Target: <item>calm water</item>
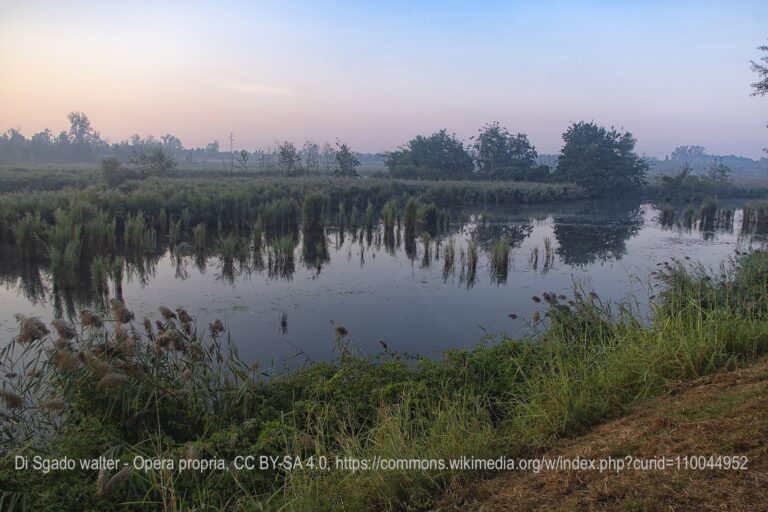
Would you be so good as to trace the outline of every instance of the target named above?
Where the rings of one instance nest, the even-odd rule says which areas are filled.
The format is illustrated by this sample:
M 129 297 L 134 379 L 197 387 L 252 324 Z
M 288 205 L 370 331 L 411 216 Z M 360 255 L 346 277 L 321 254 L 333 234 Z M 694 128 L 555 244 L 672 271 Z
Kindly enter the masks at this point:
M 444 348 L 472 346 L 486 332 L 530 333 L 529 318 L 543 307 L 530 299 L 544 291 L 570 295 L 574 281 L 595 290 L 603 300 L 620 301 L 632 295 L 642 310 L 652 292 L 650 274 L 660 261 L 686 257 L 714 268 L 737 252 L 764 245 L 764 237 L 740 233 L 742 211 L 737 208 L 732 221 L 713 229 L 662 227 L 658 210 L 647 204 L 573 203 L 569 204 L 500 208 L 468 207 L 451 211 L 449 228 L 432 235 L 428 250 L 421 234 L 411 242 L 401 232 L 394 242 L 376 229 L 359 237 L 332 227 L 325 231 L 325 253 L 321 234 L 308 245 L 321 251 L 305 251 L 301 243 L 296 247 L 293 267 L 270 268 L 269 258 L 238 260 L 228 265 L 216 257 L 184 256 L 168 251 L 137 267 L 129 265 L 121 287 L 122 297 L 138 318 L 158 318 L 157 306 L 184 307 L 204 325 L 217 318 L 225 322 L 244 359 L 261 361 L 263 366 L 291 364 L 304 358 L 294 356 L 298 349 L 315 359 L 333 358 L 334 334 L 331 320 L 347 328 L 360 352 L 370 354 L 382 351 L 381 340 L 392 349 L 431 355 Z M 0 272 L 0 344 L 9 340 L 16 333 L 15 312 L 51 320 L 57 314 L 67 317 L 84 307 L 95 307 L 93 294 L 85 290 L 55 291 L 45 270 L 4 260 Z M 514 242 L 507 279 L 492 273 L 487 254 L 492 241 L 507 236 Z M 473 239 L 480 250 L 475 280 L 462 269 L 461 255 Z M 443 256 L 451 240 L 455 248 L 455 266 L 445 270 Z M 287 316 L 287 329 L 284 333 L 279 320 L 284 312 Z M 551 246 L 551 259 L 547 262 L 545 245 Z M 120 294 L 112 285 L 111 295 Z

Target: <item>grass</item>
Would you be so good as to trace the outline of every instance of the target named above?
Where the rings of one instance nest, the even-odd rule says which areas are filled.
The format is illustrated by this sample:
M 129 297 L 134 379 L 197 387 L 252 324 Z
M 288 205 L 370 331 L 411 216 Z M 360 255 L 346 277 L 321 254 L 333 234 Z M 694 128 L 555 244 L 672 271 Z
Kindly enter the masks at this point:
M 373 361 L 351 355 L 284 374 L 254 371 L 254 363 L 240 361 L 222 326 L 194 327 L 186 312 L 163 310 L 158 325 L 134 329 L 130 314 L 122 313 L 100 329 L 80 327 L 56 342 L 32 320 L 21 323 L 27 334 L 0 352 L 4 372 L 18 375 L 4 384 L 2 397 L 9 415 L 0 443 L 11 454 L 83 457 L 113 456 L 130 461 L 134 456 L 231 460 L 238 454 L 294 455 L 335 458 L 430 458 L 522 456 L 547 446 L 556 437 L 581 432 L 600 421 L 619 414 L 628 406 L 659 394 L 670 380 L 689 379 L 754 359 L 768 349 L 768 253 L 755 251 L 721 270 L 724 277 L 710 276 L 700 268 L 674 264 L 658 275 L 665 288 L 656 301 L 654 320 L 646 326 L 626 309 L 615 315 L 594 295 L 575 291 L 572 304 L 546 293 L 547 328 L 534 338 L 486 340 L 473 350 L 448 350 L 438 361 L 392 353 Z M 107 510 L 129 501 L 135 509 L 170 510 L 205 507 L 222 510 L 282 509 L 287 510 L 397 510 L 429 507 L 438 494 L 480 475 L 468 471 L 405 469 L 394 471 L 213 471 L 199 474 L 155 469 L 128 472 L 110 494 L 97 495 L 97 474 L 80 471 L 62 473 L 54 480 L 39 473 L 14 471 L 7 456 L 0 466 L 0 486 L 4 504 L 13 501 L 46 510 L 55 506 Z M 63 406 L 53 417 L 37 405 L 55 400 Z M 13 363 L 32 359 L 40 372 L 19 371 Z M 280 254 L 292 253 L 292 238 L 282 238 Z M 348 332 L 336 326 L 336 334 L 348 340 Z M 111 309 L 127 311 L 119 302 Z
M 509 268 L 509 258 L 511 250 L 511 240 L 507 237 L 503 237 L 492 244 L 489 254 L 489 258 L 493 277 L 496 282 L 501 283 L 506 282 Z

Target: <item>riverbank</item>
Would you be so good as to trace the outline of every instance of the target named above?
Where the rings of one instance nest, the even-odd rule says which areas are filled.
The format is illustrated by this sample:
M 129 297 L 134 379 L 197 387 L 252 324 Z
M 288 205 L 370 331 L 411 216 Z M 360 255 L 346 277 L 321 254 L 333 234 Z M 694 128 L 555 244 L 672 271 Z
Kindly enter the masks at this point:
M 647 327 L 628 311 L 611 311 L 596 294 L 576 289 L 570 298 L 547 293 L 537 298 L 543 312 L 530 320 L 547 326 L 536 338 L 489 340 L 472 350 L 448 350 L 440 361 L 387 352 L 373 360 L 354 357 L 354 340 L 344 326 L 335 324 L 337 360 L 281 375 L 263 376 L 257 363 L 239 360 L 222 324 L 197 326 L 184 310 L 161 309 L 161 317 L 141 322 L 119 301 L 112 302 L 112 319 L 100 319 L 87 312 L 76 330 L 62 324 L 52 327 L 22 319 L 20 336 L 14 343 L 30 356 L 47 351 L 51 363 L 38 362 L 21 368 L 4 359 L 6 375 L 11 374 L 2 394 L 6 408 L 2 440 L 5 453 L 0 471 L 2 499 L 43 508 L 109 510 L 124 502 L 139 510 L 175 510 L 206 507 L 213 510 L 393 510 L 429 508 L 440 495 L 483 476 L 480 472 L 402 467 L 388 471 L 308 468 L 253 471 L 231 467 L 226 471 L 182 472 L 164 467 L 116 472 L 76 471 L 48 475 L 12 469 L 13 455 L 82 458 L 109 456 L 128 462 L 136 458 L 233 461 L 242 455 L 301 456 L 303 461 L 478 458 L 519 457 L 542 452 L 560 437 L 582 433 L 665 391 L 670 380 L 692 379 L 754 360 L 768 349 L 768 252 L 753 252 L 715 276 L 677 261 L 661 266 L 657 276 L 665 289 L 655 300 L 654 320 Z
M 555 442 L 552 448 L 538 455 L 543 460 L 574 459 L 619 460 L 650 467 L 662 457 L 671 459 L 672 463 L 667 469 L 594 470 L 520 471 L 481 481 L 444 498 L 434 510 L 470 510 L 488 512 L 506 510 L 551 511 L 590 510 L 599 511 L 623 511 L 632 510 L 659 511 L 673 509 L 679 511 L 713 510 L 732 511 L 761 510 L 768 501 L 768 458 L 768 360 L 763 359 L 755 364 L 714 374 L 691 381 L 675 381 L 667 384 L 661 397 L 652 400 L 623 417 L 595 428 L 581 436 L 564 438 Z

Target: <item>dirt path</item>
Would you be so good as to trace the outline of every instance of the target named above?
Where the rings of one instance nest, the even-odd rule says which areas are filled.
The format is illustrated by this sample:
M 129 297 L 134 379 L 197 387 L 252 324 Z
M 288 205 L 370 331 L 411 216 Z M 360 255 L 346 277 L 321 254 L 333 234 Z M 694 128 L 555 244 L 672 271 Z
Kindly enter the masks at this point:
M 495 511 L 505 510 L 538 511 L 768 511 L 768 359 L 750 367 L 705 378 L 670 388 L 668 394 L 645 404 L 629 415 L 598 427 L 583 436 L 562 440 L 545 455 L 550 458 L 600 458 L 633 456 L 637 458 L 648 458 L 699 455 L 743 455 L 749 458 L 748 470 L 707 469 L 703 470 L 668 469 L 652 471 L 628 470 L 617 473 L 600 473 L 596 471 L 553 471 L 508 473 L 493 479 L 481 482 L 445 499 L 437 509 L 445 511 L 454 510 Z

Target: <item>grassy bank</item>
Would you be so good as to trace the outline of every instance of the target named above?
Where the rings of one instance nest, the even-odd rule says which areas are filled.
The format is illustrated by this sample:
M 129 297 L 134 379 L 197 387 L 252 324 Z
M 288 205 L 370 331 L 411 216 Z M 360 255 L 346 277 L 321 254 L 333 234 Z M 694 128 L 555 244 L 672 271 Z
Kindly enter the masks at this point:
M 645 326 L 628 310 L 610 312 L 595 294 L 576 291 L 570 300 L 547 293 L 537 296 L 547 328 L 534 339 L 486 340 L 473 350 L 451 350 L 439 361 L 388 353 L 375 360 L 356 358 L 353 334 L 341 325 L 333 326 L 339 359 L 286 374 L 261 373 L 258 362 L 240 361 L 221 324 L 197 327 L 183 310 L 161 309 L 159 319 L 135 319 L 120 301 L 112 301 L 112 318 L 97 319 L 89 312 L 82 313 L 80 327 L 58 324 L 50 328 L 32 319 L 20 319 L 20 334 L 3 355 L 6 375 L 2 440 L 5 452 L 0 473 L 3 509 L 21 509 L 21 505 L 49 510 L 112 510 L 119 502 L 138 510 L 256 510 L 260 509 L 325 510 L 419 509 L 429 506 L 440 492 L 479 476 L 476 472 L 403 468 L 386 471 L 333 470 L 334 457 L 418 459 L 518 456 L 540 450 L 560 435 L 576 433 L 660 392 L 669 380 L 692 378 L 753 359 L 768 349 L 768 253 L 755 251 L 713 276 L 672 262 L 657 273 L 666 286 L 656 300 L 654 320 Z M 178 472 L 170 469 L 56 472 L 48 475 L 12 469 L 14 454 L 80 458 L 106 456 L 131 461 L 136 456 L 202 461 L 218 457 L 230 462 L 238 455 L 296 455 L 328 459 L 331 469 Z M 8 358 L 9 350 L 24 351 L 24 367 Z

